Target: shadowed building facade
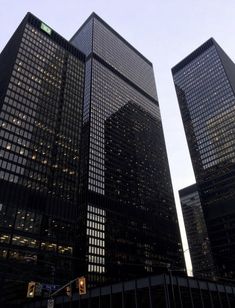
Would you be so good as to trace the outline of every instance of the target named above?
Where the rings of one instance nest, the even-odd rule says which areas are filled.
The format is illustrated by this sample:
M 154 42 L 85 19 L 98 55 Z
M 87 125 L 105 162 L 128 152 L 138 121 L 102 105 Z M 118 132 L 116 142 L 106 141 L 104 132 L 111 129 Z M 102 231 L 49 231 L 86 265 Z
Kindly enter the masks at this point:
M 18 294 L 17 284 L 23 285 L 22 294 L 26 297 L 26 285 L 29 280 L 58 284 L 68 280 L 73 274 L 74 269 L 73 261 L 77 262 L 75 249 L 78 233 L 76 224 L 78 189 L 78 178 L 80 166 L 80 147 L 85 58 L 83 54 L 54 31 L 31 14 L 28 13 L 0 55 L 0 208 L 0 257 L 1 277 L 5 283 L 0 284 L 4 288 L 1 298 L 7 297 L 7 292 Z
M 218 273 L 218 276 L 234 277 L 235 271 L 235 206 L 235 130 L 234 122 L 235 116 L 235 68 L 234 64 L 212 37 L 211 38 L 173 68 L 172 71 L 184 126 L 198 187 L 212 249 L 213 256 Z
M 163 272 L 169 268 L 179 270 L 183 270 L 181 243 L 164 139 L 155 84 L 152 64 L 100 18 L 96 14 L 92 14 L 70 41 L 86 55 L 86 71 L 83 116 L 82 166 L 81 195 L 80 225 L 84 225 L 83 234 L 84 238 L 83 255 L 87 256 L 87 262 L 88 276 L 90 281 L 112 281 L 145 275 L 149 272 Z
M 199 194 L 196 183 L 183 189 L 179 191 L 179 193 L 186 232 L 193 269 L 194 277 L 203 278 L 214 278 L 215 274 L 214 271 L 215 271 L 214 267 L 213 260 L 211 253 L 210 243 L 204 217 Z

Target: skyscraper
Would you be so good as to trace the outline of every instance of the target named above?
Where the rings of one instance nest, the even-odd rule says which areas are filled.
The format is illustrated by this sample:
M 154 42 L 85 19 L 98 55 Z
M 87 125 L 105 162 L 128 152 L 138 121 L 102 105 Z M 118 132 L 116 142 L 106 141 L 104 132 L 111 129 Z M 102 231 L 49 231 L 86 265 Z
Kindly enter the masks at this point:
M 214 278 L 214 270 L 213 259 L 211 253 L 210 243 L 203 213 L 200 198 L 196 183 L 183 189 L 179 191 L 179 193 L 186 232 L 193 269 L 193 275 L 198 278 Z
M 112 281 L 145 275 L 149 272 L 162 272 L 169 268 L 179 270 L 183 268 L 180 237 L 163 134 L 152 64 L 99 17 L 93 13 L 86 21 L 70 41 L 86 55 L 86 69 L 83 116 L 82 167 L 81 192 L 79 225 L 83 225 L 83 245 L 82 255 L 88 257 L 88 273 L 89 281 L 96 281 L 101 280 Z
M 187 139 L 201 200 L 211 244 L 213 255 L 219 276 L 234 277 L 235 269 L 235 209 L 234 205 L 235 201 L 235 128 L 234 124 L 235 112 L 235 68 L 234 64 L 212 37 L 172 69 L 178 99 Z
M 72 261 L 79 262 L 75 258 L 75 246 L 77 233 L 75 224 L 77 212 L 78 186 L 78 177 L 80 166 L 80 147 L 85 58 L 83 54 L 40 20 L 28 13 L 0 55 L 0 197 L 0 260 L 1 276 L 4 280 L 0 287 L 5 287 L 3 298 L 6 294 L 8 282 L 24 283 L 23 296 L 25 296 L 27 282 L 31 280 L 50 283 L 60 283 L 68 280 L 73 274 L 73 266 Z M 17 293 L 17 288 L 14 284 L 14 293 Z
M 184 267 L 182 256 L 181 243 L 156 90 L 152 64 L 95 14 L 91 15 L 69 43 L 47 25 L 28 13 L 0 56 L 0 91 L 1 104 L 0 115 L 1 169 L 0 173 L 1 183 L 0 194 L 1 262 L 5 265 L 4 278 L 15 280 L 18 272 L 20 281 L 34 281 L 61 284 L 78 275 L 86 276 L 89 286 L 171 270 L 182 271 Z M 11 266 L 12 272 L 5 274 Z

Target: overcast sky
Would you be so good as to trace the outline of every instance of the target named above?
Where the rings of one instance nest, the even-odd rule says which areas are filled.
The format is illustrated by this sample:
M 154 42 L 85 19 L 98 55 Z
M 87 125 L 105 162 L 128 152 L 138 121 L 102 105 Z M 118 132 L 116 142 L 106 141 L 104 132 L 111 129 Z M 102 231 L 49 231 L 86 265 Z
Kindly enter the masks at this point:
M 234 60 L 235 48 L 235 0 L 147 0 L 143 1 L 137 0 L 52 0 L 0 0 L 0 51 L 3 48 L 27 12 L 30 11 L 64 37 L 69 40 L 83 22 L 94 11 L 153 63 L 162 118 L 173 184 L 177 205 L 179 209 L 178 190 L 191 184 L 195 181 L 184 133 L 171 74 L 171 68 L 210 37 L 214 37 L 229 56 Z M 188 250 L 186 245 L 183 250 Z

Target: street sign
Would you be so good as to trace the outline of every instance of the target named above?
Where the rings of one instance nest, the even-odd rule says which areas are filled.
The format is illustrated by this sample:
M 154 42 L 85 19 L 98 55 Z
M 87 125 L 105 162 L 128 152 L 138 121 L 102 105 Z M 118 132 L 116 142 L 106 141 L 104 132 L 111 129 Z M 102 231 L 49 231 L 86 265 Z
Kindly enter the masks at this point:
M 53 291 L 57 290 L 60 286 L 61 285 L 46 284 L 42 284 L 42 289 L 45 290 L 49 291 Z
M 47 308 L 54 308 L 54 299 L 48 299 L 47 304 Z

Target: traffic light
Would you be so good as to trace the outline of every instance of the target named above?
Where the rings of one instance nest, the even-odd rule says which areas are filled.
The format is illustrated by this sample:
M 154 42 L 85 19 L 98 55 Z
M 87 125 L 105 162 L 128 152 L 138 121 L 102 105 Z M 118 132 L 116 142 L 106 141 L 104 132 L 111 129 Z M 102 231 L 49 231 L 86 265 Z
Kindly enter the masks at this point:
M 71 286 L 66 286 L 66 290 L 65 288 L 67 296 L 70 297 L 72 296 L 72 291 Z
M 27 296 L 27 298 L 34 298 L 35 292 L 36 283 L 32 281 L 28 283 Z
M 42 294 L 42 284 L 38 282 L 36 282 L 35 285 L 35 293 L 34 291 L 35 298 L 37 296 L 41 296 Z
M 81 295 L 86 294 L 86 278 L 84 277 L 79 277 L 76 281 L 76 286 L 79 290 L 79 294 Z

